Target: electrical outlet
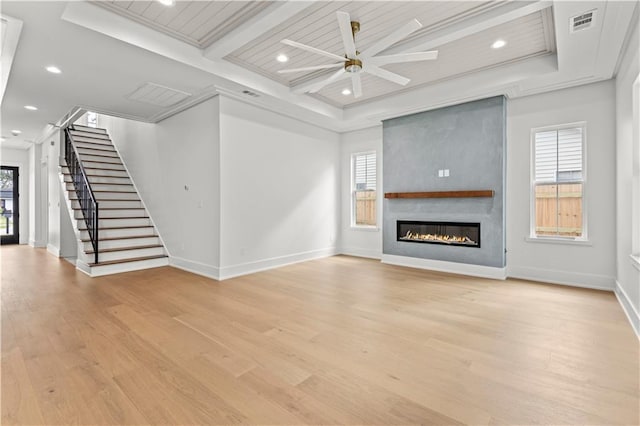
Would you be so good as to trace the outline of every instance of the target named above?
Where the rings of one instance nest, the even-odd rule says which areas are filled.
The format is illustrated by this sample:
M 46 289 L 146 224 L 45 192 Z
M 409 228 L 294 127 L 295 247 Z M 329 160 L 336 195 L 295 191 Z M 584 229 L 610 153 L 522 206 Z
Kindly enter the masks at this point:
M 442 169 L 438 170 L 438 177 L 444 177 L 444 171 L 445 170 Z
M 449 177 L 450 175 L 450 171 L 449 169 L 445 169 L 444 172 L 444 177 Z

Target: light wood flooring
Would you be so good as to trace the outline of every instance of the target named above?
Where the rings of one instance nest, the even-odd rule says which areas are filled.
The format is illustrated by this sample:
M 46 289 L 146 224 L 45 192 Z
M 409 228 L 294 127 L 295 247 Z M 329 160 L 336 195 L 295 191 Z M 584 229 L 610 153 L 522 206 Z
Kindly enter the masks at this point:
M 510 280 L 503 282 L 456 276 L 385 265 L 376 261 L 340 256 L 304 263 L 221 282 L 217 282 L 169 267 L 91 279 L 45 251 L 22 246 L 1 247 L 2 285 L 2 424 L 342 424 L 639 424 L 639 343 L 612 293 Z

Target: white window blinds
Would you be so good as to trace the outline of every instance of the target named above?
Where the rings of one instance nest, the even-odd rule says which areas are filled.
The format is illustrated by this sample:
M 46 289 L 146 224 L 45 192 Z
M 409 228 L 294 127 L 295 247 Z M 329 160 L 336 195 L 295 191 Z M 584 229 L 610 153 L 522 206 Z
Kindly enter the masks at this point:
M 371 190 L 376 191 L 376 153 L 367 153 L 365 154 L 356 154 L 354 157 L 354 189 L 357 191 Z
M 578 181 L 582 180 L 582 176 L 583 128 L 567 128 L 558 130 L 535 132 L 535 182 L 557 182 Z

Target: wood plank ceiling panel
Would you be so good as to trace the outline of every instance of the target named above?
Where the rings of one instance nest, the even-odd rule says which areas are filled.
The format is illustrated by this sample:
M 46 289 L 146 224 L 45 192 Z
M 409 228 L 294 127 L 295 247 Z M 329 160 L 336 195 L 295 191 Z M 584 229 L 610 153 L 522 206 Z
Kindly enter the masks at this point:
M 535 13 L 442 46 L 438 48 L 439 56 L 437 60 L 384 66 L 383 68 L 411 79 L 410 83 L 404 87 L 365 73 L 362 76 L 363 96 L 357 100 L 351 95 L 345 96 L 340 93 L 346 87 L 350 88 L 350 82 L 346 80 L 329 85 L 318 93 L 318 97 L 333 104 L 346 106 L 437 81 L 533 56 L 548 53 L 543 22 L 543 13 Z M 491 44 L 498 38 L 506 40 L 508 45 L 501 49 L 491 49 Z

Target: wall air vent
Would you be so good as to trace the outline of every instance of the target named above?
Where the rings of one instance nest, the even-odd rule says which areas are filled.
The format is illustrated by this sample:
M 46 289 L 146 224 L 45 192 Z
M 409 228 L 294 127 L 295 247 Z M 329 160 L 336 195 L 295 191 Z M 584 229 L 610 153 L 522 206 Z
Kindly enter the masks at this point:
M 132 92 L 125 96 L 127 99 L 161 107 L 170 107 L 192 96 L 191 94 L 179 90 L 166 87 L 155 83 L 147 82 Z
M 596 9 L 589 11 L 573 17 L 570 20 L 570 32 L 572 33 L 590 28 L 594 25 L 595 16 L 596 14 Z

